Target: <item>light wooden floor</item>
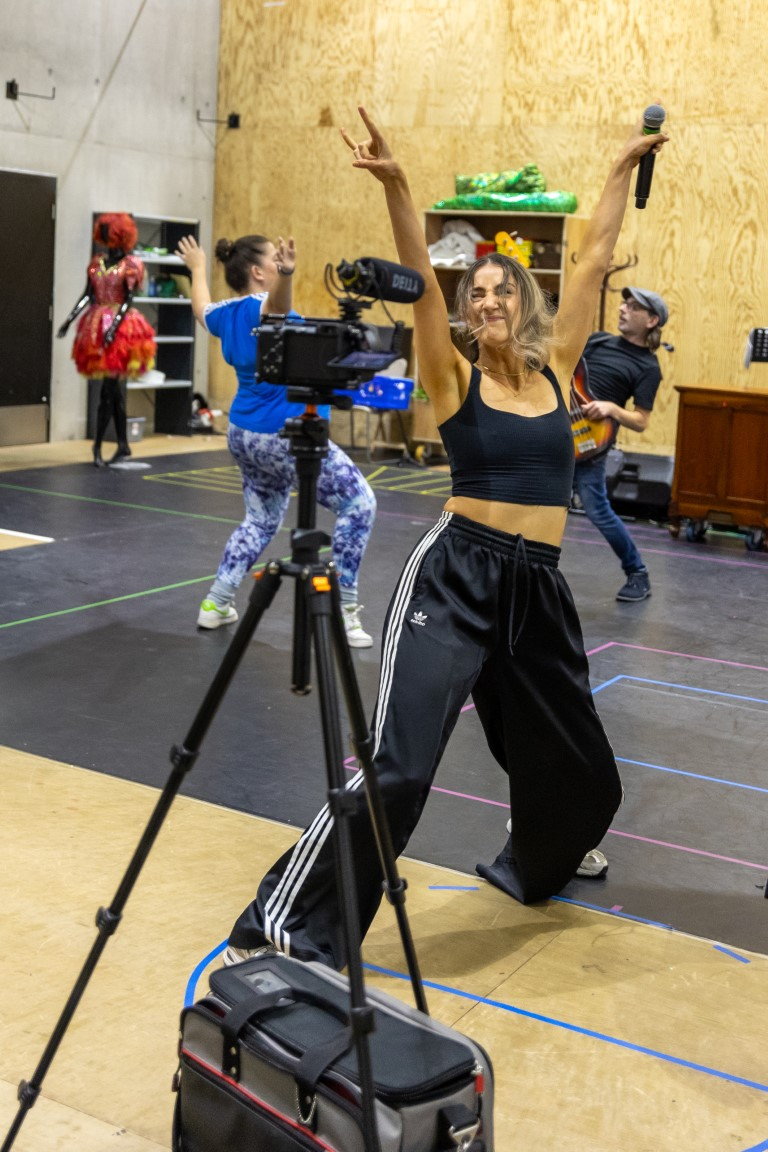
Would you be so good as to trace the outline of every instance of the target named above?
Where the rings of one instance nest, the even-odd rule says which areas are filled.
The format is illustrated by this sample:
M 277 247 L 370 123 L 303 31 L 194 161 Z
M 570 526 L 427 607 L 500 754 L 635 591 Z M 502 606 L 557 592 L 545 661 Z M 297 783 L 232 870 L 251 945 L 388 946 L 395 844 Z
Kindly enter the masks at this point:
M 404 860 L 410 916 L 432 1014 L 482 1041 L 495 1064 L 497 1152 L 659 1152 L 739 1152 L 766 1147 L 768 1135 L 768 959 L 561 902 L 525 909 L 475 878 Z M 217 948 L 266 865 L 295 838 L 295 830 L 182 797 L 176 801 L 45 1080 L 43 1095 L 27 1116 L 15 1143 L 18 1152 L 97 1152 L 114 1147 L 137 1152 L 169 1148 L 177 1022 L 186 995 L 194 996 L 206 977 L 194 971 Z M 16 1112 L 15 1085 L 32 1074 L 96 935 L 95 910 L 111 902 L 159 793 L 150 788 L 13 751 L 0 749 L 4 826 L 0 884 L 3 930 L 0 966 L 0 1130 L 4 1135 Z M 364 948 L 367 963 L 401 975 L 405 970 L 391 911 L 383 909 Z M 375 973 L 374 982 L 410 1002 L 410 986 L 403 980 Z
M 0 472 L 47 467 L 58 465 L 81 463 L 92 464 L 92 442 L 88 440 L 69 440 L 50 443 L 0 447 Z M 219 451 L 227 447 L 225 435 L 209 435 L 197 434 L 191 437 L 153 434 L 131 446 L 132 457 L 137 460 L 149 459 L 156 456 L 212 450 Z M 107 459 L 114 451 L 115 445 L 105 443 L 103 450 Z

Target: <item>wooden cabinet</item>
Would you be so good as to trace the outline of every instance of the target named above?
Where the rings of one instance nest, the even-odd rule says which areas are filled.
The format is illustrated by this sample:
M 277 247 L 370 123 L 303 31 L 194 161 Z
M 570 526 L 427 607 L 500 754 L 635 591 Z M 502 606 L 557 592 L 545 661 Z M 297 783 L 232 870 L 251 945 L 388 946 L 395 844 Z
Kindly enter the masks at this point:
M 689 539 L 702 539 L 709 523 L 746 530 L 748 547 L 762 548 L 768 524 L 768 391 L 677 386 L 680 398 L 672 496 L 669 511 L 673 534 L 678 532 L 682 518 L 689 519 L 686 532 Z
M 143 313 L 156 332 L 157 348 L 154 371 L 127 383 L 127 409 L 129 418 L 145 414 L 149 403 L 149 413 L 155 432 L 176 435 L 189 435 L 192 406 L 196 333 L 189 288 L 190 281 L 186 266 L 174 253 L 181 238 L 190 234 L 199 239 L 199 221 L 195 219 L 141 215 L 133 213 L 139 236 L 133 253 L 142 260 L 146 270 L 143 285 L 133 298 L 133 305 Z M 88 435 L 93 437 L 100 384 L 96 381 L 91 383 L 89 396 Z M 109 427 L 107 439 L 113 434 Z

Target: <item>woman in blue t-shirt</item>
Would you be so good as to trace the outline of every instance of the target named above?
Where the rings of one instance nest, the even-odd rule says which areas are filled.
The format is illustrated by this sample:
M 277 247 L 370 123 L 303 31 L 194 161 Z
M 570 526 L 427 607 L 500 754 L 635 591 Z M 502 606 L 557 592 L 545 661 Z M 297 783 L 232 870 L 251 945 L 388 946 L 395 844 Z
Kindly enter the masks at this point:
M 228 446 L 241 471 L 246 517 L 227 542 L 214 583 L 200 607 L 197 625 L 211 630 L 239 619 L 234 603 L 236 589 L 279 529 L 288 507 L 291 490 L 297 483 L 295 464 L 288 441 L 278 435 L 288 418 L 301 414 L 304 405 L 288 402 L 285 388 L 256 380 L 257 342 L 253 334 L 261 315 L 291 313 L 295 249 L 293 240 L 279 238 L 277 246 L 261 235 L 247 235 L 234 241 L 218 240 L 214 255 L 224 266 L 226 282 L 237 296 L 212 304 L 206 276 L 206 255 L 192 236 L 181 239 L 177 253 L 191 270 L 193 311 L 200 324 L 221 341 L 223 357 L 237 372 L 238 390 L 229 412 Z M 373 639 L 361 628 L 357 589 L 358 572 L 371 531 L 376 509 L 374 493 L 356 466 L 333 442 L 329 442 L 328 454 L 323 460 L 317 486 L 317 502 L 337 515 L 331 547 L 338 574 L 347 639 L 351 647 L 370 648 Z M 320 409 L 320 414 L 328 419 L 329 408 Z

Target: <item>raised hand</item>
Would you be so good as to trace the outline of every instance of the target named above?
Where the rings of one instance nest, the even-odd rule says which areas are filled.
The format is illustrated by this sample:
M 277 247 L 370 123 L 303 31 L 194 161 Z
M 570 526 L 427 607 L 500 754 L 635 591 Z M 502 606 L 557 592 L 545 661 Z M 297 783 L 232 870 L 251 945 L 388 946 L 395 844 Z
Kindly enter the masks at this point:
M 643 132 L 642 120 L 636 124 L 632 134 L 626 143 L 623 150 L 623 156 L 630 161 L 632 167 L 636 166 L 644 155 L 651 152 L 655 154 L 659 153 L 664 145 L 670 138 L 668 134 L 662 131 L 655 133 L 647 134 Z
M 291 275 L 295 269 L 296 257 L 295 243 L 293 237 L 289 237 L 287 241 L 282 237 L 278 237 L 276 245 L 275 261 L 283 275 Z
M 381 133 L 362 106 L 357 109 L 370 136 L 357 144 L 344 128 L 339 129 L 345 142 L 354 154 L 353 167 L 367 169 L 378 179 L 383 182 L 401 172 L 400 166 L 394 159 L 390 149 Z
M 198 244 L 194 237 L 190 235 L 179 240 L 177 249 L 175 254 L 180 257 L 191 271 L 199 270 L 205 273 L 206 261 L 206 256 L 204 251 Z

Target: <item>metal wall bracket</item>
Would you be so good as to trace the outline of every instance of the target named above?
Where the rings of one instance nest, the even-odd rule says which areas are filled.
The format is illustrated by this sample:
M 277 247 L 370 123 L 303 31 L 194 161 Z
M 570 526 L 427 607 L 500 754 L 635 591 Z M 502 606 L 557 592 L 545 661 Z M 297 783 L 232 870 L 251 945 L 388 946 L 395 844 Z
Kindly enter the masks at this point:
M 25 92 L 21 92 L 17 82 L 13 79 L 6 82 L 6 98 L 12 100 L 16 100 L 21 96 L 51 100 L 55 99 L 55 87 L 52 88 L 52 92 L 50 96 L 40 94 Z
M 230 113 L 226 119 L 227 120 L 217 119 L 209 119 L 201 117 L 199 109 L 196 114 L 196 116 L 198 123 L 205 123 L 226 124 L 228 128 L 236 129 L 240 127 L 240 115 L 236 113 Z

